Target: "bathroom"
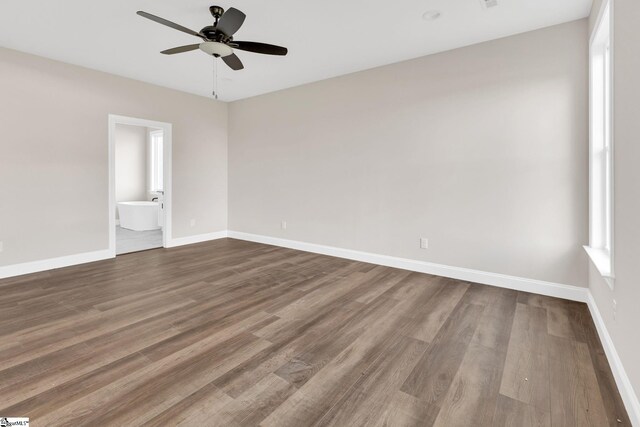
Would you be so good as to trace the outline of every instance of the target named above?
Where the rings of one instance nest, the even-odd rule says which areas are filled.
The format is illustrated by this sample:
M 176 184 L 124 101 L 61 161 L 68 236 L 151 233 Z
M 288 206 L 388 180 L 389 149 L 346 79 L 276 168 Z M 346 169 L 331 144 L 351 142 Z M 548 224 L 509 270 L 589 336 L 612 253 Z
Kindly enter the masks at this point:
M 115 153 L 116 251 L 117 255 L 163 247 L 164 217 L 164 161 L 163 156 L 164 134 L 163 129 L 118 123 L 115 127 Z

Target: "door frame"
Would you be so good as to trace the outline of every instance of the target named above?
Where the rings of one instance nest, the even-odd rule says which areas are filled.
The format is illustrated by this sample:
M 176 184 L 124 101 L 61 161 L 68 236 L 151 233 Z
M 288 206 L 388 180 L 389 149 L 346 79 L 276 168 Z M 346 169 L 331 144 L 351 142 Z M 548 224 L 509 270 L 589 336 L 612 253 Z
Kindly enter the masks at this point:
M 109 180 L 108 185 L 109 189 L 108 194 L 109 251 L 110 257 L 116 257 L 116 223 L 115 168 L 115 132 L 117 124 L 129 125 L 160 129 L 164 132 L 163 139 L 163 170 L 164 202 L 163 247 L 165 248 L 170 247 L 172 232 L 172 147 L 172 124 L 168 123 L 118 115 L 108 114 L 108 158 Z

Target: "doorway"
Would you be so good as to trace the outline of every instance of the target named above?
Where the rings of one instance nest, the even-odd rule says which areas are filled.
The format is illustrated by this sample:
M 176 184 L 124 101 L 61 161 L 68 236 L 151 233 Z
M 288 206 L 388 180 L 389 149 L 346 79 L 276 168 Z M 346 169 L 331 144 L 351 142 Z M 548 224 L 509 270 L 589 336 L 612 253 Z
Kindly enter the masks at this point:
M 108 116 L 109 163 L 109 251 L 111 256 L 168 246 L 171 239 L 171 160 L 172 126 L 168 123 L 115 115 Z

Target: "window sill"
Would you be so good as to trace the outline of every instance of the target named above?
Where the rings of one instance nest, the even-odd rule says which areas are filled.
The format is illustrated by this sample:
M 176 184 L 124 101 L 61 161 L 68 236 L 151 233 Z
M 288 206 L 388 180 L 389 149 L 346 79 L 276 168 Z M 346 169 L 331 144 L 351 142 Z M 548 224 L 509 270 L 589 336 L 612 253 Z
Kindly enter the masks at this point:
M 600 274 L 604 279 L 612 290 L 615 278 L 613 272 L 611 258 L 610 254 L 606 251 L 602 249 L 597 248 L 593 248 L 589 246 L 584 246 L 584 248 L 592 262 Z

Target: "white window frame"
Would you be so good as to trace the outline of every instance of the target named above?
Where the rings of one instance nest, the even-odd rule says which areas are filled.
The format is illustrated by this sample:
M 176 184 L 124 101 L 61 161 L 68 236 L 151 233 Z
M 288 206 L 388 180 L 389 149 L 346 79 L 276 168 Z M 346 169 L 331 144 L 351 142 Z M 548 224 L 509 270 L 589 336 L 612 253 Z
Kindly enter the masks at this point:
M 615 277 L 614 274 L 614 176 L 613 169 L 614 165 L 613 98 L 614 94 L 613 63 L 613 0 L 604 0 L 601 7 L 590 41 L 589 57 L 590 63 L 590 92 L 589 190 L 589 245 L 584 248 L 597 269 L 612 290 Z
M 153 130 L 149 132 L 149 192 L 153 193 L 164 191 L 164 187 L 163 176 L 164 172 L 161 168 L 162 173 L 159 176 L 158 165 L 162 167 L 164 163 L 163 158 L 164 132 L 161 130 Z M 155 138 L 158 136 L 162 137 L 162 140 L 159 151 L 155 144 Z

